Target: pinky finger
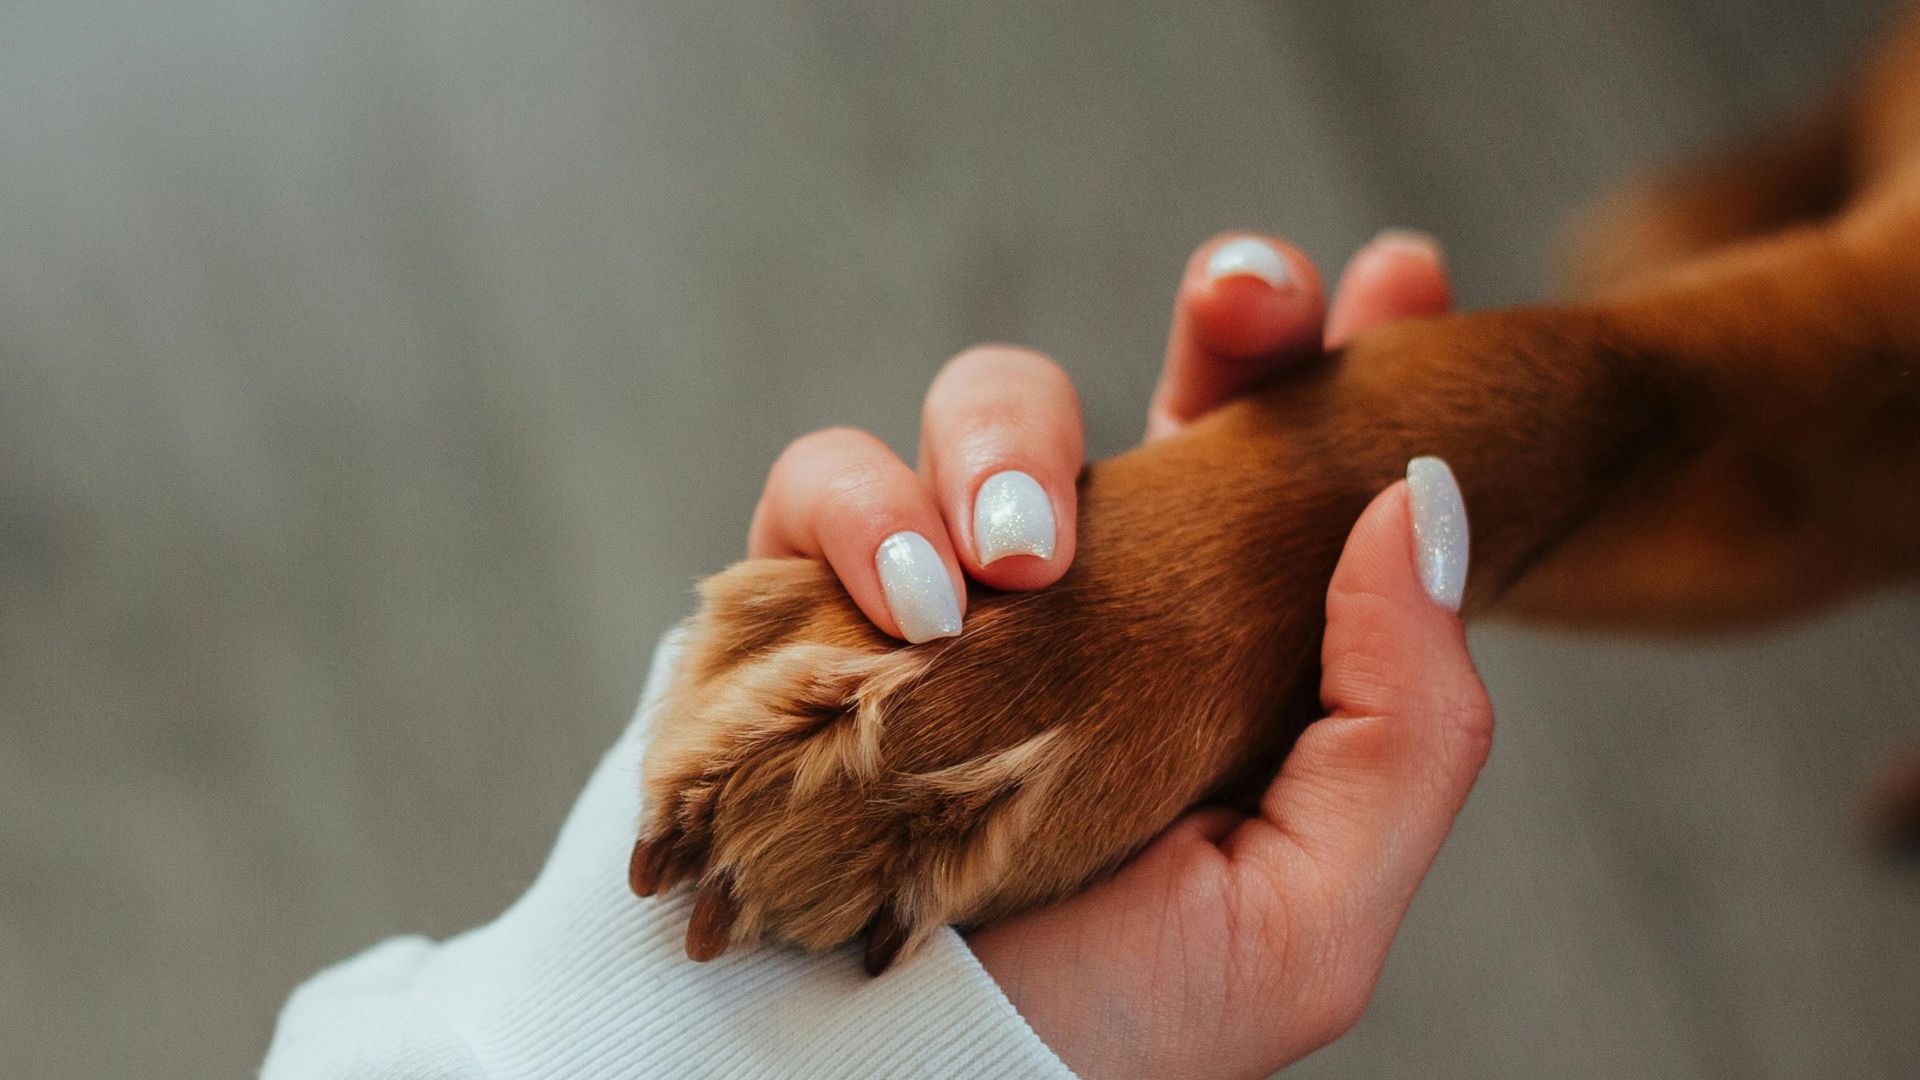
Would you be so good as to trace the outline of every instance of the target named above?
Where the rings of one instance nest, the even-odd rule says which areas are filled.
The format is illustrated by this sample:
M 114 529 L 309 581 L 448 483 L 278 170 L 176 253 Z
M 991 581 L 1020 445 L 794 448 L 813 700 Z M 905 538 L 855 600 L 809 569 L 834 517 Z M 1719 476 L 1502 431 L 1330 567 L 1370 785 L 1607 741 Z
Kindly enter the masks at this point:
M 1423 233 L 1401 230 L 1383 231 L 1355 254 L 1343 273 L 1326 322 L 1326 346 L 1335 349 L 1355 336 L 1391 321 L 1445 314 L 1451 306 L 1450 288 L 1441 248 L 1435 239 Z

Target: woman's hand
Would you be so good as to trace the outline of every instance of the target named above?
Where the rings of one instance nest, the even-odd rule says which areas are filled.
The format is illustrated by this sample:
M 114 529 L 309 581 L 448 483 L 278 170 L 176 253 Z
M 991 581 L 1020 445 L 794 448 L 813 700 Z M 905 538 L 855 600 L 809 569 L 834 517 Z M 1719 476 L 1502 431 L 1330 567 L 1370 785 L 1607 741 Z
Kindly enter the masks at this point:
M 817 432 L 793 442 L 776 461 L 752 520 L 748 555 L 823 557 L 867 617 L 885 633 L 914 643 L 958 634 L 965 616 L 964 576 L 999 590 L 1043 589 L 1064 575 L 1075 553 L 1075 482 L 1083 464 L 1083 425 L 1078 398 L 1068 377 L 1049 358 L 1021 348 L 989 344 L 960 353 L 937 375 L 924 402 L 918 468 L 911 468 L 871 434 L 843 427 Z M 1444 311 L 1448 290 L 1435 246 L 1416 234 L 1385 233 L 1354 256 L 1328 311 L 1318 273 L 1308 258 L 1282 240 L 1244 233 L 1215 237 L 1191 256 L 1177 292 L 1165 365 L 1148 414 L 1147 439 L 1165 437 L 1234 396 L 1374 324 Z
M 1489 747 L 1492 717 L 1454 613 L 1465 568 L 1464 508 L 1445 468 L 1429 462 L 1377 498 L 1356 525 L 1328 593 L 1322 698 L 1331 715 L 1305 732 L 1252 818 L 1219 809 L 1188 814 L 1115 876 L 1076 898 L 977 932 L 970 946 L 1038 1033 L 1082 1076 L 1265 1075 L 1344 1033 L 1363 1011 L 1405 910 L 1465 799 Z M 926 398 L 918 472 L 866 433 L 835 429 L 797 441 L 777 462 L 754 520 L 750 554 L 824 556 L 863 611 L 884 631 L 915 642 L 958 633 L 964 617 L 963 574 L 1001 590 L 1042 589 L 1063 575 L 1074 555 L 1075 479 L 1082 465 L 1082 420 L 1072 385 L 1049 359 L 1021 349 L 993 345 L 964 352 L 939 373 Z M 1315 268 L 1290 244 L 1249 234 L 1216 237 L 1192 256 L 1178 290 L 1166 362 L 1149 410 L 1147 439 L 1163 438 L 1250 387 L 1378 323 L 1445 311 L 1448 289 L 1435 247 L 1421 237 L 1386 233 L 1354 257 L 1328 312 Z
M 1466 566 L 1464 506 L 1445 466 L 1428 457 L 1372 502 L 1353 529 L 1328 591 L 1320 699 L 1329 714 L 1305 729 L 1252 816 L 1218 808 L 1186 814 L 1111 878 L 1058 904 L 986 928 L 970 937 L 971 949 L 1043 1040 L 1082 1077 L 1264 1077 L 1341 1036 L 1362 1016 L 1407 909 L 1467 797 L 1491 746 L 1492 714 L 1455 613 Z

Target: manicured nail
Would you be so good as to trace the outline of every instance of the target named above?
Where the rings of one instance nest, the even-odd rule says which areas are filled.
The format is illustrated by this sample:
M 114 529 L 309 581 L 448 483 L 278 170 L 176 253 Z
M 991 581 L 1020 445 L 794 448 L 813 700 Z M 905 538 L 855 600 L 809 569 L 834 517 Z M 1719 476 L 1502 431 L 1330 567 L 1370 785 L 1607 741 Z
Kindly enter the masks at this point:
M 946 568 L 935 549 L 926 538 L 917 532 L 902 531 L 885 538 L 876 552 L 876 566 L 887 602 L 904 639 L 914 643 L 959 635 L 961 628 L 961 613 L 957 596 Z
M 1281 287 L 1291 283 L 1292 277 L 1288 264 L 1281 254 L 1265 241 L 1252 237 L 1239 237 L 1223 243 L 1216 248 L 1207 261 L 1205 271 L 1206 280 L 1213 281 L 1232 276 L 1243 275 L 1256 277 L 1275 287 Z
M 1407 250 L 1420 254 L 1436 264 L 1444 264 L 1443 249 L 1438 239 L 1430 233 L 1408 229 L 1386 229 L 1378 233 L 1369 244 L 1374 248 Z
M 1050 499 L 1038 481 L 1024 471 L 1008 470 L 993 475 L 982 483 L 976 495 L 973 514 L 973 529 L 978 559 L 983 566 L 1004 557 L 1021 554 L 1032 555 L 1045 560 L 1052 558 L 1055 547 L 1055 524 Z
M 1457 613 L 1461 607 L 1469 560 L 1469 529 L 1464 501 L 1454 475 L 1442 458 L 1427 456 L 1412 459 L 1406 467 L 1415 557 L 1422 586 L 1435 603 Z

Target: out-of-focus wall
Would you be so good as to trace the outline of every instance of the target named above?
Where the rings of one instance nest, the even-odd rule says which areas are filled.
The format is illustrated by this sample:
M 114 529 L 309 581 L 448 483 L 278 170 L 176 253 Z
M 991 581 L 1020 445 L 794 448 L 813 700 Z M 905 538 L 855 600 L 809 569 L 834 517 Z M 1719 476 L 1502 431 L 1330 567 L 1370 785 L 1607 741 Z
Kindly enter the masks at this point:
M 626 716 L 652 638 L 688 609 L 690 582 L 735 557 L 763 470 L 787 439 L 827 423 L 856 423 L 910 447 L 919 394 L 942 359 L 976 339 L 1017 340 L 1052 352 L 1080 381 L 1097 449 L 1116 450 L 1136 435 L 1177 270 L 1191 245 L 1221 227 L 1263 226 L 1295 236 L 1329 268 L 1380 225 L 1422 226 L 1446 239 L 1468 305 L 1542 295 L 1551 236 L 1567 210 L 1621 172 L 1806 97 L 1872 24 L 1867 0 L 1761 6 L 1657 0 L 1208 0 L 1196 3 L 609 2 L 50 0 L 9 5 L 0 24 L 0 1076 L 240 1076 L 259 1059 L 279 1000 L 305 974 L 396 931 L 443 935 L 488 918 L 528 882 L 572 793 Z M 1501 709 L 1501 738 L 1485 782 L 1402 939 L 1369 1020 L 1301 1074 L 1554 1077 L 1887 1075 L 1920 1055 L 1920 887 L 1865 857 L 1844 817 L 1850 792 L 1916 718 L 1915 601 L 1895 598 L 1796 633 L 1702 651 L 1485 631 L 1476 643 Z

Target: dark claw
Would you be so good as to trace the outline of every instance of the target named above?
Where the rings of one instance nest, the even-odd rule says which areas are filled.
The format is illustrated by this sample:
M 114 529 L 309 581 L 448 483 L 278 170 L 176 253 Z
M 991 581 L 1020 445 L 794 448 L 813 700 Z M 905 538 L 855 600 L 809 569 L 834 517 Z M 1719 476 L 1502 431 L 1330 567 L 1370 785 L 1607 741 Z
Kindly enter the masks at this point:
M 730 881 L 724 874 L 701 887 L 690 918 L 686 940 L 686 954 L 696 962 L 705 962 L 721 955 L 727 949 L 729 932 L 737 916 L 737 908 L 731 892 Z
M 653 840 L 643 838 L 636 842 L 630 862 L 629 873 L 630 889 L 639 897 L 650 897 L 662 890 L 663 880 L 667 875 L 672 855 L 672 844 L 669 838 L 663 837 Z M 666 887 L 670 887 L 671 882 L 666 882 Z

